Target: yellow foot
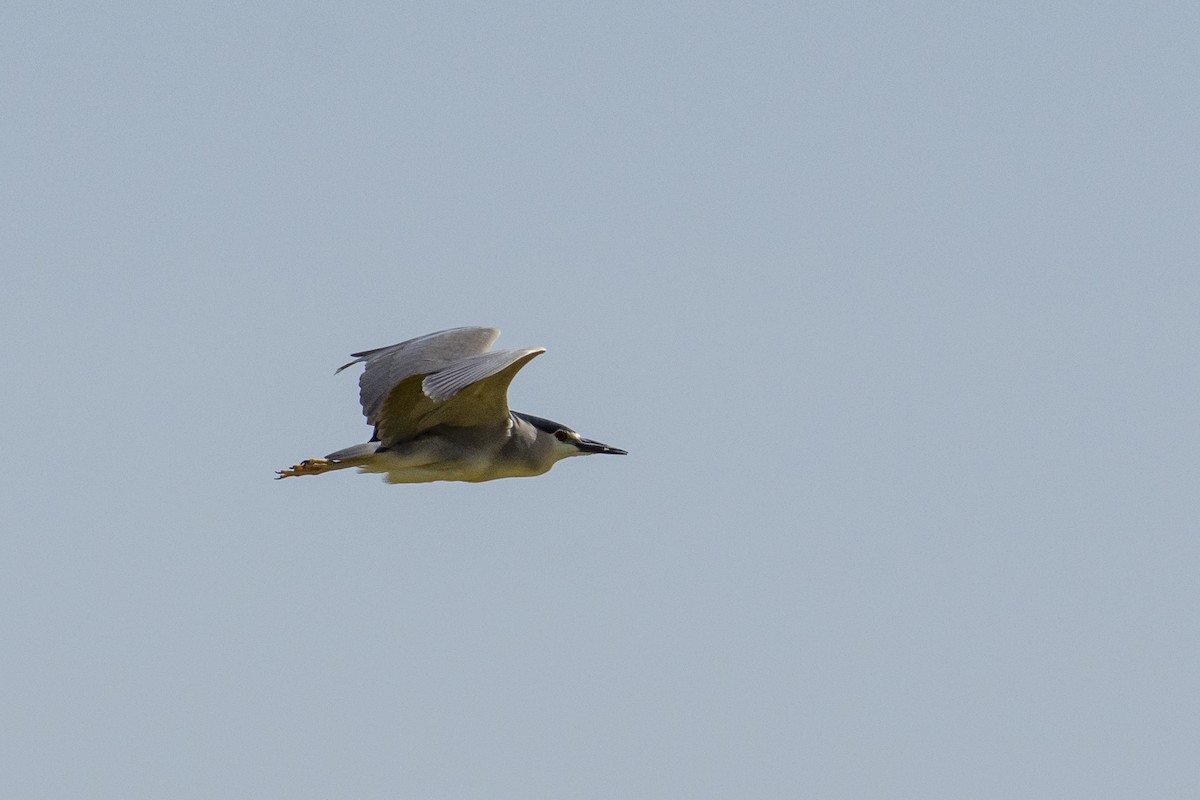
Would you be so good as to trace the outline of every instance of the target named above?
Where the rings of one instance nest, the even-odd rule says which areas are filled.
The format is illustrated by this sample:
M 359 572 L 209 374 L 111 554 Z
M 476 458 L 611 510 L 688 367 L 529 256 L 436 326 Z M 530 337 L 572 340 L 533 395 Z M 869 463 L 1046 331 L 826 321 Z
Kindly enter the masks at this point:
M 280 479 L 295 476 L 320 474 L 334 467 L 334 462 L 320 458 L 314 459 L 307 459 L 295 465 L 288 469 L 277 471 L 276 479 Z

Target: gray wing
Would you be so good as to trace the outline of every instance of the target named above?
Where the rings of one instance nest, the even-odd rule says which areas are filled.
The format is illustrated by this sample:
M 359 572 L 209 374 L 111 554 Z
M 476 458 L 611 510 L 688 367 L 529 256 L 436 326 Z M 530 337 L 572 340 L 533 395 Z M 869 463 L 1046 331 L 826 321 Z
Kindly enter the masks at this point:
M 413 376 L 422 376 L 437 372 L 465 358 L 485 353 L 500 334 L 496 328 L 461 327 L 429 334 L 387 347 L 353 353 L 354 360 L 338 368 L 337 373 L 359 362 L 365 363 L 365 368 L 359 380 L 361 406 L 369 424 L 378 425 L 380 408 L 394 387 Z
M 516 373 L 533 358 L 545 352 L 544 348 L 502 350 L 484 353 L 461 359 L 427 375 L 413 375 L 403 380 L 389 392 L 377 414 L 376 435 L 384 447 L 408 440 L 422 432 L 439 425 L 467 427 L 504 424 L 508 418 L 507 390 Z

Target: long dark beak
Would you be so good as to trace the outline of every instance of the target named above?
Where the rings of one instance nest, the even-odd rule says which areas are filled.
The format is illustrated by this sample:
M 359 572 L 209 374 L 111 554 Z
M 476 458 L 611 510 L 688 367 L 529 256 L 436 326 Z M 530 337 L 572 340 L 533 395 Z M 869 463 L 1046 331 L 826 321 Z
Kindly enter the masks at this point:
M 588 454 L 609 454 L 626 455 L 627 451 L 617 448 L 592 440 L 581 438 L 575 443 L 579 450 Z

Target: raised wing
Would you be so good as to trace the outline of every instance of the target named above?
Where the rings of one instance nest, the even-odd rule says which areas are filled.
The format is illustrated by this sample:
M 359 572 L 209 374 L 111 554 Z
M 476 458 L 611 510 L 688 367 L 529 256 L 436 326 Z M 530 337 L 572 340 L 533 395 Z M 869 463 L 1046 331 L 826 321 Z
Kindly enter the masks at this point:
M 354 360 L 340 367 L 337 373 L 357 363 L 365 363 L 365 368 L 359 379 L 361 406 L 369 424 L 378 425 L 381 407 L 391 391 L 410 377 L 430 375 L 446 368 L 466 358 L 486 353 L 499 334 L 498 329 L 478 327 L 461 327 L 429 334 L 387 347 L 353 353 Z
M 403 380 L 391 390 L 379 409 L 376 422 L 376 436 L 385 447 L 410 439 L 423 431 L 439 425 L 470 427 L 506 424 L 508 416 L 507 390 L 514 376 L 530 360 L 544 352 L 544 348 L 494 351 L 467 357 L 426 375 L 413 375 Z

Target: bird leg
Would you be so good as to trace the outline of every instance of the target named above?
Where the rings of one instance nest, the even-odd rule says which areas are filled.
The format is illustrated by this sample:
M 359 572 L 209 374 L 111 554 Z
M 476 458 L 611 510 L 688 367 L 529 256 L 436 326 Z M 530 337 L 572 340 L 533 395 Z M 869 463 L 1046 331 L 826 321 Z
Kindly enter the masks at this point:
M 288 469 L 277 471 L 276 479 L 305 475 L 316 475 L 331 470 L 340 468 L 344 465 L 323 458 L 305 459 Z

